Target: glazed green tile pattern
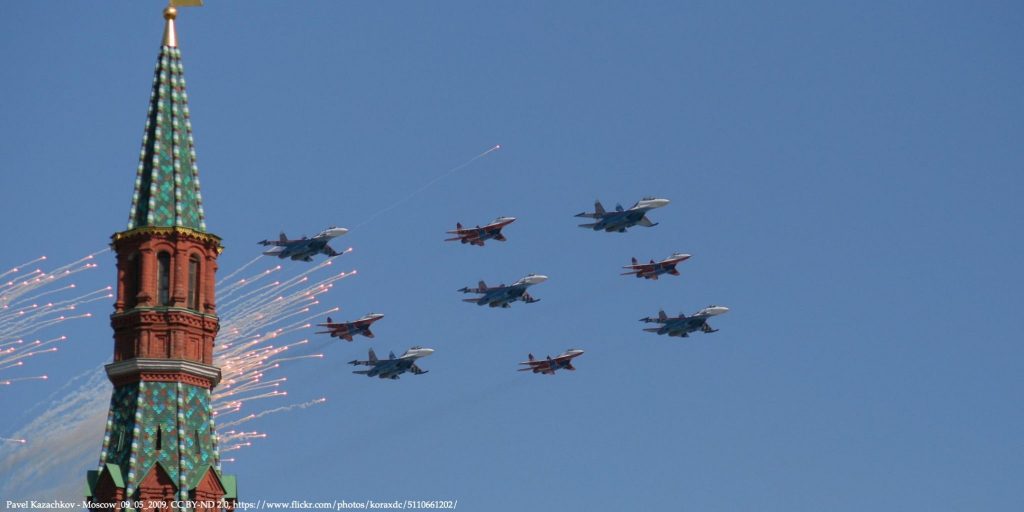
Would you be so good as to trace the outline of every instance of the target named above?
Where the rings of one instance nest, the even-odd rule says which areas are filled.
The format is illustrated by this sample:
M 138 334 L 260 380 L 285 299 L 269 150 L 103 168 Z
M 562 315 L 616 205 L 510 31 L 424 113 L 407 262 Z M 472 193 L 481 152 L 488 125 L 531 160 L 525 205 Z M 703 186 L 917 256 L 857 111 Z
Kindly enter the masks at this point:
M 187 499 L 188 490 L 194 488 L 210 466 L 218 469 L 219 459 L 210 406 L 210 391 L 203 387 L 176 382 L 140 382 L 116 388 L 113 395 L 100 462 L 117 464 L 125 475 L 126 495 L 131 496 L 156 463 L 161 465 L 179 489 L 179 498 Z M 158 432 L 161 446 L 157 450 Z
M 201 231 L 206 230 L 187 96 L 180 49 L 163 45 L 157 63 L 132 201 L 128 230 L 146 226 L 165 227 L 185 227 Z

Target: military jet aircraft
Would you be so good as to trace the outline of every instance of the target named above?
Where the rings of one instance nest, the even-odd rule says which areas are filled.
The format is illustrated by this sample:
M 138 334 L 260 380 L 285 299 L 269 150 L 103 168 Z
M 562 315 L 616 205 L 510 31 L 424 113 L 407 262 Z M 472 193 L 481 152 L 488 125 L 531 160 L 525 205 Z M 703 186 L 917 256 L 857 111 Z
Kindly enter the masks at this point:
M 527 294 L 526 289 L 531 286 L 546 281 L 549 277 L 542 275 L 530 274 L 510 285 L 501 284 L 494 287 L 488 287 L 484 281 L 480 281 L 477 288 L 471 288 L 465 287 L 457 290 L 461 292 L 483 294 L 478 298 L 463 299 L 463 301 L 494 307 L 509 308 L 511 302 L 520 300 L 526 303 L 532 303 L 540 301 Z
M 689 333 L 699 331 L 706 333 L 717 332 L 717 328 L 713 330 L 707 322 L 708 318 L 728 312 L 729 308 L 722 306 L 711 305 L 688 317 L 684 313 L 676 317 L 668 317 L 664 311 L 660 311 L 657 318 L 646 317 L 640 320 L 642 322 L 663 324 L 659 327 L 651 328 L 644 328 L 645 332 L 654 332 L 660 335 L 665 334 L 676 337 L 688 337 Z
M 349 231 L 345 228 L 331 227 L 311 238 L 303 236 L 299 239 L 289 240 L 283 231 L 277 241 L 265 240 L 258 242 L 262 246 L 274 246 L 262 254 L 276 257 L 283 259 L 300 260 L 308 262 L 312 261 L 313 255 L 324 254 L 330 257 L 341 255 L 349 251 L 337 252 L 327 244 L 332 239 L 344 235 Z
M 506 239 L 501 232 L 502 228 L 516 220 L 514 217 L 499 217 L 490 223 L 482 227 L 478 225 L 474 228 L 463 228 L 462 224 L 457 222 L 456 229 L 446 233 L 456 235 L 455 237 L 446 239 L 444 241 L 460 241 L 463 245 L 468 243 L 472 245 L 483 246 L 485 241 L 491 239 L 504 242 Z
M 579 227 L 590 228 L 596 231 L 617 232 L 624 232 L 630 227 L 637 225 L 648 227 L 658 225 L 646 218 L 646 213 L 653 209 L 662 207 L 669 204 L 670 200 L 651 197 L 644 197 L 628 210 L 617 204 L 615 210 L 610 212 L 605 210 L 600 201 L 595 201 L 595 211 L 591 213 L 583 212 L 575 216 L 596 219 L 595 223 L 580 224 Z
M 675 269 L 677 264 L 690 258 L 690 254 L 676 253 L 671 256 L 657 263 L 652 259 L 646 264 L 641 263 L 634 257 L 631 265 L 622 267 L 625 269 L 631 270 L 620 275 L 634 275 L 638 278 L 658 280 L 659 275 L 667 274 L 678 276 L 679 272 Z
M 337 337 L 350 342 L 353 341 L 353 336 L 358 335 L 362 335 L 369 338 L 374 338 L 374 334 L 370 330 L 370 325 L 384 317 L 384 315 L 379 313 L 370 313 L 354 321 L 334 323 L 330 317 L 327 317 L 326 323 L 320 324 L 316 326 L 329 328 L 328 330 L 315 333 L 318 334 L 330 334 L 331 337 Z
M 530 371 L 543 374 L 554 375 L 557 370 L 562 369 L 575 371 L 575 367 L 572 364 L 571 360 L 576 357 L 583 354 L 585 351 L 578 349 L 570 349 L 554 358 L 549 356 L 544 360 L 536 360 L 532 353 L 528 355 L 528 360 L 518 364 L 527 365 L 527 367 L 518 369 L 518 371 Z
M 416 366 L 415 360 L 428 356 L 433 353 L 433 349 L 417 346 L 413 346 L 400 357 L 396 357 L 392 351 L 387 359 L 378 359 L 373 349 L 369 349 L 368 360 L 353 360 L 348 363 L 354 365 L 371 366 L 369 370 L 357 370 L 352 373 L 387 379 L 397 380 L 402 373 L 410 372 L 417 376 L 428 372 Z

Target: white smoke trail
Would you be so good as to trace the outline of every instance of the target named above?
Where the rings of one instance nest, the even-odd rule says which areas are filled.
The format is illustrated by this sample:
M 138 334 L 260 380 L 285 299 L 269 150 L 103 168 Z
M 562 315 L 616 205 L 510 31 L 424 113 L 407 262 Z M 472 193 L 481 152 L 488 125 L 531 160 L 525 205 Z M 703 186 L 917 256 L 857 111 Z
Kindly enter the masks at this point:
M 289 334 L 310 327 L 310 321 L 338 309 L 333 307 L 313 315 L 312 311 L 319 303 L 318 297 L 332 288 L 334 283 L 356 273 L 351 271 L 314 279 L 316 272 L 332 268 L 329 260 L 268 287 L 262 287 L 260 277 L 281 270 L 274 268 L 242 280 L 221 297 L 227 297 L 226 305 L 220 309 L 221 329 L 215 350 L 215 362 L 222 367 L 223 382 L 215 390 L 212 405 L 219 418 L 229 416 L 228 420 L 217 426 L 223 453 L 251 446 L 253 440 L 267 438 L 265 433 L 255 431 L 239 433 L 227 428 L 272 414 L 311 407 L 324 401 L 320 399 L 272 408 L 229 419 L 231 414 L 240 414 L 255 401 L 288 396 L 278 388 L 286 382 L 287 377 L 265 378 L 265 373 L 283 371 L 290 361 L 319 358 L 320 354 L 294 353 L 308 344 L 308 340 L 280 343 Z M 112 389 L 101 366 L 72 378 L 38 406 L 27 412 L 30 419 L 24 426 L 0 439 L 0 498 L 82 500 L 85 470 L 95 467 Z M 58 339 L 39 342 L 45 348 Z M 224 458 L 221 462 L 233 462 L 234 458 Z M 0 354 L 6 348 L 0 344 Z

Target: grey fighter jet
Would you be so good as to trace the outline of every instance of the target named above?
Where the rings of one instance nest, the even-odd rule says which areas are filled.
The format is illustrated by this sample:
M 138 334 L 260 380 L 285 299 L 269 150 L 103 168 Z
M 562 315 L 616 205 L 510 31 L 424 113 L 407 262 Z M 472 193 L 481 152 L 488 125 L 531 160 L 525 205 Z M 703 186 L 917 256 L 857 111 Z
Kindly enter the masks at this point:
M 664 311 L 660 311 L 657 318 L 646 317 L 639 320 L 643 322 L 662 324 L 658 327 L 652 328 L 645 328 L 644 331 L 656 333 L 660 335 L 665 334 L 676 337 L 688 337 L 689 333 L 699 331 L 706 333 L 718 332 L 707 323 L 708 318 L 728 312 L 729 308 L 722 306 L 711 305 L 688 317 L 682 313 L 677 317 L 668 317 Z
M 385 379 L 397 380 L 402 373 L 410 372 L 417 376 L 428 372 L 416 366 L 416 359 L 428 356 L 433 353 L 433 349 L 417 346 L 413 346 L 398 358 L 392 351 L 387 359 L 378 359 L 373 349 L 369 349 L 368 360 L 353 360 L 348 364 L 372 367 L 367 370 L 357 370 L 352 373 Z
M 304 236 L 298 239 L 289 240 L 283 231 L 277 241 L 265 240 L 258 242 L 261 246 L 274 246 L 263 253 L 264 255 L 275 256 L 282 259 L 300 260 L 310 262 L 315 255 L 324 254 L 330 257 L 341 255 L 348 251 L 337 252 L 328 245 L 329 240 L 344 235 L 349 231 L 345 228 L 331 227 L 311 238 Z
M 620 205 L 616 205 L 615 211 L 606 211 L 600 201 L 595 201 L 595 209 L 594 213 L 582 212 L 575 216 L 595 219 L 598 222 L 581 224 L 580 227 L 589 228 L 595 231 L 618 232 L 625 232 L 628 228 L 638 225 L 649 227 L 658 225 L 646 217 L 646 213 L 653 209 L 662 207 L 669 204 L 670 200 L 651 197 L 645 197 L 629 209 L 625 209 Z
M 465 287 L 457 290 L 461 292 L 483 294 L 478 298 L 463 299 L 463 301 L 492 307 L 510 308 L 510 303 L 518 300 L 528 303 L 539 302 L 525 291 L 528 287 L 546 281 L 549 277 L 542 275 L 530 274 L 510 285 L 503 284 L 493 287 L 488 287 L 484 281 L 480 281 L 477 288 L 471 288 Z

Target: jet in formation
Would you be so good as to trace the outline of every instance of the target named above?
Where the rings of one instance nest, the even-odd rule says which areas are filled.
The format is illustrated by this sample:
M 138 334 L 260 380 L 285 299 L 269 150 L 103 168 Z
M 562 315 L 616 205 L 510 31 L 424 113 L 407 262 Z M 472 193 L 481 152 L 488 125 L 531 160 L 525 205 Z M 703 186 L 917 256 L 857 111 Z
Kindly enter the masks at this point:
M 676 253 L 671 256 L 659 262 L 655 262 L 652 258 L 649 263 L 639 263 L 636 257 L 632 258 L 632 265 L 622 267 L 631 270 L 620 275 L 634 275 L 638 278 L 657 280 L 660 274 L 669 274 L 675 276 L 679 276 L 679 272 L 675 269 L 677 264 L 690 258 L 690 254 Z
M 708 318 L 725 313 L 729 311 L 728 307 L 712 305 L 707 307 L 688 317 L 684 313 L 676 317 L 668 317 L 664 311 L 659 311 L 658 318 L 645 317 L 639 321 L 662 324 L 658 327 L 652 328 L 645 328 L 644 331 L 656 333 L 660 335 L 666 334 L 676 337 L 688 337 L 689 333 L 699 331 L 706 333 L 718 332 L 707 323 Z
M 270 249 L 263 252 L 264 255 L 275 256 L 282 259 L 300 260 L 308 262 L 312 261 L 313 257 L 318 254 L 324 254 L 330 257 L 341 255 L 348 251 L 338 252 L 331 248 L 327 243 L 332 239 L 344 235 L 349 231 L 345 228 L 331 227 L 312 237 L 307 237 L 291 240 L 282 232 L 278 240 L 264 240 L 258 243 L 264 246 L 274 246 Z
M 645 216 L 648 211 L 665 206 L 671 202 L 667 199 L 662 199 L 646 196 L 629 209 L 625 209 L 618 203 L 614 211 L 606 211 L 599 200 L 595 202 L 595 211 L 591 213 L 583 212 L 575 216 L 595 219 L 598 222 L 581 224 L 580 227 L 589 228 L 595 231 L 618 232 L 625 232 L 628 228 L 638 225 L 649 227 L 657 225 Z
M 392 351 L 387 359 L 378 359 L 373 349 L 369 349 L 368 360 L 353 360 L 348 363 L 354 365 L 369 366 L 371 369 L 353 371 L 353 373 L 386 379 L 397 380 L 402 373 L 410 372 L 417 376 L 428 372 L 416 366 L 416 360 L 434 353 L 433 349 L 417 346 L 413 346 L 398 358 Z
M 336 337 L 351 342 L 355 335 L 360 335 L 370 338 L 374 338 L 374 334 L 371 332 L 370 327 L 373 323 L 383 318 L 385 315 L 378 313 L 370 313 L 356 320 L 348 322 L 333 322 L 331 318 L 327 316 L 326 323 L 316 325 L 319 327 L 325 327 L 329 330 L 317 332 L 316 334 L 330 334 L 331 337 Z
M 528 360 L 518 364 L 527 365 L 527 367 L 518 369 L 518 371 L 530 371 L 543 374 L 554 375 L 557 370 L 562 369 L 574 371 L 575 367 L 572 364 L 572 359 L 584 353 L 584 351 L 579 349 L 570 349 L 565 352 L 553 358 L 550 356 L 543 360 L 539 360 L 534 357 L 532 353 L 528 355 Z
M 501 232 L 502 228 L 515 221 L 515 217 L 499 217 L 483 227 L 478 225 L 474 228 L 463 228 L 462 224 L 457 222 L 456 229 L 446 233 L 456 235 L 455 237 L 446 239 L 444 241 L 459 241 L 463 244 L 468 244 L 480 246 L 484 246 L 484 242 L 491 239 L 503 242 L 507 240 Z
M 543 275 L 530 274 L 510 285 L 501 284 L 494 287 L 488 287 L 484 281 L 480 281 L 477 288 L 471 288 L 465 287 L 457 290 L 464 293 L 483 294 L 478 298 L 463 299 L 463 301 L 494 307 L 509 308 L 511 303 L 518 300 L 527 303 L 532 303 L 540 301 L 527 294 L 526 288 L 545 281 L 549 278 Z

